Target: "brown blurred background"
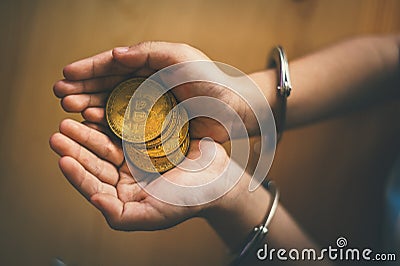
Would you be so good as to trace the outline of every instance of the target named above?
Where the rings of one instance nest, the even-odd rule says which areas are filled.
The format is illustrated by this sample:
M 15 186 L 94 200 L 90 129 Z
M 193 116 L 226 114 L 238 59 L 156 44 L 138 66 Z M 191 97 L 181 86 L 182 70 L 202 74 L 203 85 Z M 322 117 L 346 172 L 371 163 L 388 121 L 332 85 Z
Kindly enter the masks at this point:
M 131 44 L 146 40 L 161 40 L 188 43 L 202 50 L 214 60 L 225 62 L 247 72 L 263 69 L 269 49 L 276 43 L 283 44 L 290 60 L 342 39 L 362 34 L 400 32 L 400 1 L 359 0 L 355 1 L 278 0 L 274 1 L 135 1 L 122 0 L 103 1 L 13 1 L 0 2 L 1 69 L 0 112 L 0 265 L 50 265 L 53 258 L 60 258 L 69 265 L 220 265 L 226 263 L 228 254 L 221 241 L 203 220 L 195 219 L 168 230 L 156 232 L 117 232 L 109 229 L 102 216 L 67 183 L 58 168 L 57 157 L 48 147 L 48 137 L 57 130 L 59 121 L 68 115 L 61 110 L 58 100 L 52 95 L 52 84 L 61 77 L 62 66 L 78 59 L 118 46 Z M 287 132 L 278 148 L 271 174 L 278 182 L 282 191 L 282 202 L 310 235 L 323 245 L 333 244 L 338 236 L 346 236 L 351 245 L 381 247 L 384 180 L 399 150 L 399 100 L 393 100 L 314 125 Z

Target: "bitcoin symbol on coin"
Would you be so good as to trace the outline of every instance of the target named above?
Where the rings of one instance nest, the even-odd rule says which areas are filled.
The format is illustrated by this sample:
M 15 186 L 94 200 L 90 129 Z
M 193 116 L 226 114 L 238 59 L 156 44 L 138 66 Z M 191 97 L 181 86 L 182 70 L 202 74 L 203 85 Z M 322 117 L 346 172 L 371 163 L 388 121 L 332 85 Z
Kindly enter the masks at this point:
M 131 161 L 134 165 L 143 170 L 149 172 L 164 172 L 172 168 L 183 160 L 189 148 L 190 141 L 188 119 L 187 111 L 182 107 L 175 107 L 177 103 L 175 97 L 171 92 L 167 92 L 157 99 L 155 98 L 163 89 L 160 84 L 152 81 L 150 86 L 132 98 L 136 90 L 145 79 L 143 78 L 131 78 L 121 83 L 115 87 L 109 96 L 106 106 L 106 116 L 107 122 L 110 128 L 115 135 L 127 142 L 127 159 Z M 124 118 L 130 121 L 127 129 L 124 123 Z M 144 156 L 150 157 L 150 160 L 146 160 Z M 129 101 L 134 101 L 129 105 Z M 130 106 L 133 110 L 129 110 Z

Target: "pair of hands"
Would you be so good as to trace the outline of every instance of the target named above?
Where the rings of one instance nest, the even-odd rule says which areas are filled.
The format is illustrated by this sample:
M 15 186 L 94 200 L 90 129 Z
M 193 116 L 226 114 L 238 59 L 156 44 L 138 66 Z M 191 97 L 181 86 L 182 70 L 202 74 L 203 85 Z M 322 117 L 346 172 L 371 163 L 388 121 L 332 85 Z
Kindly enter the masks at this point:
M 128 47 L 120 47 L 73 63 L 65 67 L 63 72 L 65 79 L 56 82 L 54 86 L 54 94 L 60 98 L 63 109 L 68 112 L 80 112 L 85 120 L 81 123 L 68 119 L 62 121 L 58 132 L 51 137 L 50 145 L 55 152 L 60 155 L 59 165 L 63 173 L 70 183 L 102 213 L 111 227 L 118 230 L 153 230 L 167 228 L 195 216 L 207 216 L 207 211 L 213 209 L 228 208 L 230 198 L 234 198 L 248 187 L 240 182 L 233 190 L 214 202 L 200 206 L 182 207 L 171 205 L 158 200 L 146 193 L 136 182 L 125 162 L 120 140 L 116 139 L 108 129 L 105 117 L 105 105 L 107 98 L 113 87 L 125 79 L 135 76 L 149 76 L 161 69 L 177 63 L 195 60 L 209 60 L 207 56 L 198 50 L 187 45 L 157 42 L 147 42 Z M 172 91 L 179 102 L 197 96 L 210 96 L 221 100 L 229 105 L 245 120 L 247 110 L 240 97 L 224 87 L 209 83 L 190 83 L 176 87 Z M 190 122 L 191 143 L 187 158 L 194 159 L 201 156 L 201 152 L 209 152 L 199 148 L 199 138 L 210 137 L 220 144 L 230 139 L 226 131 L 217 121 L 199 116 Z M 211 165 L 200 172 L 188 172 L 175 168 L 163 174 L 164 178 L 174 181 L 184 179 L 186 184 L 198 184 L 199 180 L 211 180 L 226 167 L 229 158 L 222 146 L 216 143 L 216 155 Z

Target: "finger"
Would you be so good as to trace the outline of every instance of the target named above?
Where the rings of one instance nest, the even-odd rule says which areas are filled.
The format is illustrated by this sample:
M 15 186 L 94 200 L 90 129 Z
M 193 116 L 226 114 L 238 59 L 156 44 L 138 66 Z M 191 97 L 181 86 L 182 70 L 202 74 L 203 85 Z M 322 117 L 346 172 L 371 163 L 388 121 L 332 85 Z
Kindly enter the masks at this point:
M 104 193 L 105 194 L 99 193 L 96 194 L 93 194 L 90 199 L 90 201 L 95 207 L 101 211 L 106 220 L 110 227 L 116 230 L 118 230 L 119 218 L 123 212 L 124 204 L 121 200 L 114 196 Z
M 104 134 L 109 137 L 111 137 L 108 135 L 112 133 L 107 127 L 100 124 L 90 122 L 85 120 L 86 121 L 82 121 L 81 123 L 88 127 L 96 130 Z
M 63 71 L 65 78 L 69 80 L 81 80 L 114 75 L 124 75 L 133 73 L 140 68 L 145 68 L 149 70 L 157 70 L 176 63 L 192 60 L 201 59 L 208 59 L 203 53 L 196 49 L 187 45 L 183 44 L 160 42 L 144 42 L 128 47 L 119 47 L 73 63 L 65 67 Z
M 148 77 L 157 72 L 157 71 L 152 69 L 146 68 L 140 68 L 136 71 L 135 71 L 133 75 L 136 77 Z
M 81 112 L 87 108 L 90 107 L 103 107 L 107 104 L 106 103 L 109 93 L 98 93 L 94 94 L 85 94 L 69 95 L 65 97 L 61 100 L 61 104 L 64 110 L 68 112 Z
M 85 80 L 73 81 L 65 79 L 59 81 L 54 84 L 53 89 L 55 95 L 60 98 L 73 94 L 92 93 L 96 93 L 101 92 L 108 91 L 115 87 L 119 83 L 128 78 L 128 76 L 111 76 L 109 77 L 103 77 Z
M 61 156 L 68 156 L 73 158 L 79 162 L 85 169 L 102 181 L 112 185 L 116 185 L 119 177 L 118 172 L 114 165 L 107 161 L 102 160 L 95 155 L 91 152 L 77 143 L 73 140 L 66 136 L 60 133 L 55 133 L 51 138 L 50 143 L 51 147 L 55 152 Z
M 66 119 L 61 122 L 60 127 L 60 132 L 71 139 L 90 150 L 91 151 L 100 158 L 107 161 L 112 163 L 117 167 L 121 165 L 124 159 L 123 154 L 121 147 L 112 141 L 108 136 L 97 130 L 78 122 L 71 119 Z
M 103 183 L 84 168 L 78 161 L 71 157 L 67 156 L 60 158 L 59 165 L 61 170 L 70 183 L 85 197 L 89 199 L 94 195 L 98 193 L 104 193 L 109 195 L 113 197 L 117 196 L 115 187 L 105 183 Z
M 198 50 L 185 44 L 162 42 L 144 42 L 128 47 L 120 47 L 112 49 L 112 54 L 115 61 L 129 68 L 133 69 L 146 68 L 148 73 L 152 70 L 158 70 L 177 63 L 194 60 L 208 59 L 208 57 Z
M 122 154 L 122 143 L 120 138 L 118 137 L 112 132 L 111 131 L 108 126 L 105 126 L 101 124 L 94 123 L 87 121 L 83 121 L 82 124 L 84 124 L 86 126 L 102 133 L 108 137 L 109 137 L 112 142 L 120 149 L 120 150 Z M 115 165 L 118 166 L 120 165 Z
M 112 50 L 110 50 L 91 57 L 77 61 L 71 64 L 64 67 L 63 72 L 65 78 L 69 80 L 81 80 L 113 75 L 123 75 L 128 74 L 133 72 L 132 69 L 114 60 Z
M 90 122 L 103 125 L 103 126 L 107 126 L 107 124 L 105 114 L 105 110 L 104 108 L 94 107 L 90 107 L 81 112 L 84 119 Z

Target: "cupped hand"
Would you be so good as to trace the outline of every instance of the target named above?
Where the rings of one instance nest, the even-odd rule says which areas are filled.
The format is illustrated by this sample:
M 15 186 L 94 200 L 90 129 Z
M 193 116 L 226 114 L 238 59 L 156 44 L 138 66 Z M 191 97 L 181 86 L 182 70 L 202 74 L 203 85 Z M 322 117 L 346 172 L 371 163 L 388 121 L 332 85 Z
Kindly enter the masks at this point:
M 233 194 L 240 190 L 236 188 L 220 199 L 200 206 L 186 207 L 175 206 L 158 200 L 145 192 L 132 175 L 125 161 L 120 140 L 116 139 L 109 130 L 105 117 L 105 106 L 109 93 L 119 83 L 131 77 L 147 77 L 161 69 L 177 63 L 196 60 L 210 60 L 207 56 L 198 50 L 187 45 L 161 42 L 145 42 L 129 47 L 121 47 L 72 63 L 64 68 L 64 79 L 57 82 L 54 86 L 54 92 L 61 100 L 62 107 L 68 112 L 80 112 L 86 121 L 81 123 L 66 119 L 60 125 L 60 132 L 53 135 L 50 140 L 51 148 L 62 157 L 59 162 L 62 172 L 73 186 L 101 211 L 112 228 L 123 230 L 154 230 L 172 226 L 194 216 L 206 216 L 207 210 L 229 205 L 227 198 L 237 198 Z M 207 96 L 219 99 L 230 106 L 244 119 L 248 114 L 246 108 L 240 97 L 225 87 L 206 82 L 194 82 L 179 86 L 171 90 L 179 102 L 198 96 Z M 224 149 L 216 143 L 216 155 L 210 166 L 201 171 L 189 172 L 175 168 L 162 175 L 165 178 L 191 185 L 204 184 L 213 179 L 224 169 L 229 159 Z M 192 139 L 187 158 L 192 159 L 199 157 L 202 152 L 212 152 L 205 150 L 200 152 L 198 139 L 209 137 L 221 144 L 230 138 L 223 126 L 214 120 L 201 116 L 190 121 L 190 135 Z M 144 174 L 138 170 L 133 175 Z
M 84 118 L 89 122 L 106 125 L 104 107 L 108 96 L 113 87 L 122 81 L 130 77 L 147 77 L 163 68 L 179 63 L 196 60 L 211 60 L 200 51 L 190 46 L 183 44 L 159 42 L 144 42 L 128 47 L 119 47 L 73 63 L 64 68 L 65 79 L 61 80 L 54 85 L 54 91 L 56 96 L 60 97 L 63 108 L 68 112 L 81 112 Z M 172 91 L 179 102 L 197 96 L 207 96 L 219 99 L 234 109 L 242 119 L 245 125 L 251 116 L 251 112 L 241 98 L 225 87 L 210 82 L 192 82 L 176 87 Z M 190 129 L 191 137 L 198 139 L 209 137 L 220 143 L 227 141 L 229 136 L 224 127 L 219 123 L 212 119 L 204 117 L 198 117 L 191 121 Z
M 60 155 L 59 165 L 64 175 L 72 185 L 102 213 L 111 227 L 118 230 L 156 230 L 170 227 L 194 216 L 202 216 L 206 209 L 214 207 L 218 204 L 218 200 L 205 205 L 188 207 L 175 206 L 161 201 L 146 193 L 136 181 L 129 170 L 125 161 L 120 141 L 113 138 L 112 134 L 106 127 L 88 122 L 80 123 L 70 119 L 66 119 L 61 122 L 59 132 L 54 134 L 50 140 L 50 145 L 55 152 Z M 229 158 L 222 146 L 216 144 L 216 149 L 212 151 L 215 155 L 214 159 L 210 165 L 202 171 L 194 172 L 183 171 L 178 168 L 173 169 L 164 174 L 164 178 L 174 181 L 184 180 L 185 184 L 191 184 L 206 183 L 214 178 L 225 168 Z M 200 156 L 199 141 L 192 139 L 187 157 L 189 159 L 195 159 Z M 133 174 L 144 174 L 138 170 Z M 202 148 L 201 152 L 211 152 Z

